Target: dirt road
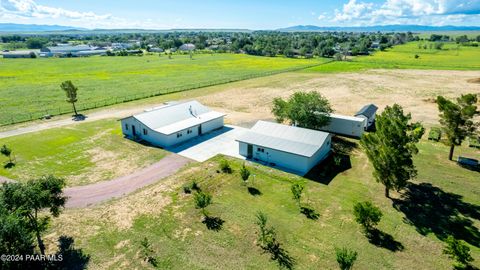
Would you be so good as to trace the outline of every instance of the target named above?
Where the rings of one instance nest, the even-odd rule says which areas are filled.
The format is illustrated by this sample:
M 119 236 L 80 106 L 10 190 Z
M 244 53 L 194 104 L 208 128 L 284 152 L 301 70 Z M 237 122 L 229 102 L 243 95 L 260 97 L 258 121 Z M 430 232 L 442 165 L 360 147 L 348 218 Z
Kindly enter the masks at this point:
M 158 162 L 148 167 L 126 176 L 120 177 L 114 180 L 106 181 L 84 186 L 66 188 L 64 193 L 68 198 L 66 205 L 67 208 L 80 208 L 99 203 L 113 198 L 117 198 L 169 176 L 177 172 L 178 170 L 191 161 L 191 160 L 175 154 L 170 154 Z
M 112 180 L 100 182 L 93 184 L 84 186 L 70 187 L 65 189 L 64 193 L 68 198 L 66 205 L 67 208 L 79 208 L 100 203 L 109 199 L 121 197 L 136 190 L 172 175 L 192 160 L 186 158 L 175 154 L 170 154 L 158 162 L 148 167 L 129 175 L 123 176 Z M 7 178 L 0 176 L 0 183 L 14 181 Z

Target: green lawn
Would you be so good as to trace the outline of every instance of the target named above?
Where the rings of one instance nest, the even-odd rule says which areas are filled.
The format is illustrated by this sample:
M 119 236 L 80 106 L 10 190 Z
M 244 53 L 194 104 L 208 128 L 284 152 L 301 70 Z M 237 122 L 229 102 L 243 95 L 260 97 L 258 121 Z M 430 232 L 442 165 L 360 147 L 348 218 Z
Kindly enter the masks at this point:
M 124 138 L 121 132 L 120 122 L 113 119 L 105 120 L 79 124 L 11 137 L 0 140 L 0 145 L 6 144 L 11 148 L 16 159 L 16 166 L 7 169 L 3 166 L 7 160 L 4 156 L 0 156 L 0 175 L 22 181 L 43 175 L 52 174 L 59 177 L 65 177 L 69 186 L 87 184 L 129 174 L 141 168 L 151 164 L 165 156 L 166 152 L 160 149 L 143 146 Z
M 266 75 L 272 72 L 279 72 L 324 63 L 328 59 L 290 59 L 279 57 L 274 58 L 249 56 L 241 54 L 194 55 L 194 61 L 185 55 L 174 55 L 172 60 L 165 56 L 151 55 L 147 56 L 115 57 L 12 59 L 0 59 L 0 124 L 5 123 L 39 117 L 46 114 L 58 114 L 71 110 L 71 106 L 65 102 L 65 93 L 59 88 L 61 81 L 72 80 L 79 89 L 78 96 L 78 109 L 98 107 L 123 101 L 142 98 L 148 95 L 188 89 L 225 82 Z
M 238 174 L 242 162 L 230 158 L 234 171 L 232 175 L 217 173 L 219 157 L 197 165 L 192 165 L 169 180 L 152 185 L 133 195 L 97 207 L 80 210 L 68 210 L 55 221 L 48 239 L 51 244 L 59 236 L 65 234 L 76 238 L 76 247 L 91 255 L 90 269 L 112 269 L 151 268 L 141 258 L 140 241 L 146 236 L 149 240 L 161 269 L 277 269 L 275 262 L 256 245 L 257 228 L 254 223 L 256 211 L 263 211 L 268 215 L 270 224 L 276 228 L 279 239 L 283 246 L 296 261 L 296 269 L 338 269 L 335 259 L 335 247 L 348 246 L 360 253 L 353 269 L 419 269 L 451 269 L 451 261 L 442 252 L 443 244 L 442 240 L 448 233 L 469 241 L 477 268 L 480 264 L 480 244 L 479 223 L 480 203 L 478 173 L 464 169 L 447 160 L 448 148 L 440 143 L 421 141 L 419 154 L 415 159 L 419 172 L 417 179 L 403 197 L 393 193 L 394 200 L 383 197 L 383 186 L 372 179 L 371 170 L 362 151 L 358 149 L 353 152 L 351 159 L 352 168 L 336 176 L 328 185 L 305 179 L 255 164 L 247 164 L 255 176 L 252 185 L 261 192 L 261 196 L 253 196 L 248 193 Z M 377 245 L 370 243 L 353 217 L 352 210 L 354 203 L 370 199 L 380 207 L 384 215 L 378 227 L 386 238 Z M 183 194 L 181 185 L 197 180 L 202 189 L 212 194 L 214 204 L 208 207 L 209 214 L 225 220 L 221 231 L 210 231 L 202 224 L 200 211 L 194 208 L 192 196 Z M 302 201 L 309 204 L 320 214 L 319 220 L 309 220 L 300 213 L 291 196 L 290 187 L 295 180 L 306 184 L 306 193 Z M 470 149 L 461 148 L 456 153 L 479 154 Z
M 412 42 L 402 45 L 396 46 L 383 52 L 379 51 L 369 56 L 362 56 L 353 58 L 353 60 L 348 62 L 334 62 L 319 66 L 307 69 L 307 71 L 324 72 L 351 72 L 369 69 L 377 69 L 382 68 L 393 69 L 397 68 L 408 69 L 424 69 L 447 70 L 480 70 L 480 47 L 475 47 L 459 46 L 457 50 L 457 44 L 450 42 L 445 44 L 442 50 L 430 49 L 428 42 Z M 427 49 L 418 49 L 418 44 L 427 44 Z M 419 58 L 415 58 L 417 54 Z

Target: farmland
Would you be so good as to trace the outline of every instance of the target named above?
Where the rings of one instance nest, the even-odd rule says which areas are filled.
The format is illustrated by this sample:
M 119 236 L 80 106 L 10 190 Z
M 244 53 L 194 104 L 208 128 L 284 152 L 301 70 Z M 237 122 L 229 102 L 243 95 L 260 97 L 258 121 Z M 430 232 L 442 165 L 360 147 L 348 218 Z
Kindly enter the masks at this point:
M 423 41 L 418 42 L 411 42 L 382 51 L 377 52 L 370 56 L 355 57 L 351 61 L 345 62 L 334 62 L 324 65 L 315 67 L 308 69 L 309 71 L 324 72 L 333 72 L 358 71 L 370 69 L 423 69 L 446 70 L 480 70 L 480 62 L 476 59 L 480 59 L 480 48 L 476 47 L 460 46 L 452 42 L 446 43 L 441 50 L 430 48 L 430 43 L 433 47 L 434 43 Z M 423 49 L 424 44 L 428 47 Z M 419 58 L 414 58 L 416 54 Z M 420 44 L 422 48 L 418 48 Z
M 165 156 L 166 152 L 162 150 L 139 145 L 123 138 L 118 121 L 111 119 L 75 125 L 64 128 L 56 128 L 34 133 L 22 135 L 0 140 L 0 145 L 7 144 L 14 150 L 13 154 L 16 160 L 16 166 L 6 169 L 3 165 L 6 161 L 5 157 L 0 157 L 0 175 L 21 181 L 25 181 L 43 175 L 53 174 L 66 179 L 69 186 L 83 185 L 104 180 L 109 180 L 116 177 L 126 175 L 151 164 Z M 142 155 L 137 155 L 137 151 L 141 151 Z
M 122 199 L 99 206 L 80 210 L 68 210 L 57 219 L 48 237 L 52 245 L 61 234 L 73 236 L 76 241 L 76 247 L 91 255 L 90 269 L 127 269 L 135 266 L 148 269 L 148 265 L 141 257 L 140 241 L 145 237 L 149 239 L 161 269 L 241 269 L 245 268 L 276 269 L 276 265 L 256 244 L 257 228 L 254 222 L 256 213 L 261 210 L 268 215 L 270 224 L 276 227 L 282 246 L 297 260 L 297 269 L 336 269 L 335 247 L 349 246 L 360 253 L 354 269 L 413 269 L 421 265 L 425 269 L 450 269 L 452 263 L 442 252 L 443 244 L 440 240 L 450 233 L 455 220 L 474 221 L 466 226 L 462 238 L 469 242 L 476 265 L 480 259 L 479 238 L 474 229 L 478 227 L 478 221 L 468 213 L 478 213 L 479 196 L 476 182 L 478 173 L 466 170 L 447 160 L 448 148 L 440 143 L 422 141 L 419 146 L 420 152 L 415 161 L 419 171 L 419 176 L 411 187 L 411 194 L 420 187 L 424 193 L 414 193 L 421 206 L 395 193 L 392 200 L 383 197 L 383 186 L 372 179 L 370 166 L 361 150 L 355 148 L 351 154 L 352 168 L 338 175 L 328 184 L 308 180 L 256 164 L 247 164 L 255 176 L 250 184 L 262 193 L 258 196 L 250 195 L 238 174 L 241 161 L 230 160 L 235 172 L 230 175 L 216 172 L 220 158 L 215 158 L 204 163 L 188 167 L 178 174 Z M 392 239 L 384 246 L 370 243 L 354 220 L 352 213 L 353 203 L 371 199 L 385 214 L 378 228 Z M 194 206 L 192 196 L 183 193 L 181 186 L 196 180 L 202 189 L 212 194 L 214 203 L 208 210 L 211 215 L 219 217 L 225 221 L 221 230 L 217 232 L 208 230 L 201 222 L 201 214 Z M 291 197 L 290 186 L 295 180 L 306 184 L 305 200 L 320 214 L 319 220 L 310 220 L 298 212 L 297 206 Z M 442 164 L 433 168 L 431 163 Z M 460 149 L 469 152 L 473 150 Z
M 189 56 L 175 55 L 171 60 L 167 56 L 119 57 L 105 57 L 46 59 L 0 59 L 0 124 L 32 118 L 37 118 L 47 114 L 57 114 L 71 111 L 71 106 L 65 102 L 65 95 L 58 85 L 65 80 L 72 80 L 79 89 L 79 109 L 98 107 L 157 94 L 183 90 L 254 77 L 263 76 L 267 74 L 305 67 L 323 63 L 327 59 L 313 59 L 309 60 L 259 57 L 229 54 L 195 55 L 192 61 Z

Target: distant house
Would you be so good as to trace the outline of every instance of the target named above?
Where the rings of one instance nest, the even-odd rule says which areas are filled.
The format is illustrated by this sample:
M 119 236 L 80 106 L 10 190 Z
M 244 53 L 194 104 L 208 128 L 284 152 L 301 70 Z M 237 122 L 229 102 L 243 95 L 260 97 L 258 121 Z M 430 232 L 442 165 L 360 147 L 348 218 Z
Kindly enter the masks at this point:
M 151 47 L 153 48 L 149 48 L 149 52 L 161 53 L 165 51 L 161 48 L 155 47 Z
M 184 51 L 192 51 L 196 49 L 194 48 L 196 48 L 194 44 L 188 43 L 184 44 L 179 47 L 179 50 Z
M 223 127 L 225 114 L 211 110 L 197 101 L 191 101 L 180 103 L 172 103 L 135 115 L 125 118 L 121 120 L 123 134 L 130 139 L 146 141 L 153 145 L 166 148 L 176 145 L 206 133 Z
M 320 128 L 320 130 L 336 134 L 352 137 L 360 138 L 364 132 L 365 122 L 367 121 L 363 118 L 359 117 L 348 116 L 336 114 L 329 114 L 330 122 L 325 126 Z
M 112 49 L 115 50 L 125 50 L 133 48 L 136 45 L 132 43 L 112 43 L 111 46 Z
M 50 57 L 57 56 L 59 57 L 70 56 L 74 55 L 79 52 L 84 51 L 90 51 L 95 49 L 95 48 L 88 45 L 60 45 L 62 46 L 57 46 L 42 48 L 40 51 L 40 56 L 45 57 Z
M 100 50 L 94 49 L 96 50 L 82 51 L 76 52 L 72 54 L 73 56 L 84 57 L 98 55 L 107 55 L 107 50 Z
M 35 58 L 37 57 L 37 53 L 34 51 L 9 51 L 7 52 L 3 52 L 3 58 Z
M 263 121 L 258 121 L 251 129 L 237 138 L 239 145 L 239 154 L 249 159 L 264 162 L 270 165 L 278 166 L 301 175 L 305 175 L 316 165 L 327 157 L 331 149 L 331 135 L 325 132 L 313 130 Z
M 373 125 L 375 121 L 376 113 L 376 112 L 378 109 L 378 107 L 373 104 L 370 104 L 366 105 L 359 111 L 354 115 L 357 117 L 361 117 L 365 119 L 366 119 L 364 127 L 365 130 L 369 130 Z

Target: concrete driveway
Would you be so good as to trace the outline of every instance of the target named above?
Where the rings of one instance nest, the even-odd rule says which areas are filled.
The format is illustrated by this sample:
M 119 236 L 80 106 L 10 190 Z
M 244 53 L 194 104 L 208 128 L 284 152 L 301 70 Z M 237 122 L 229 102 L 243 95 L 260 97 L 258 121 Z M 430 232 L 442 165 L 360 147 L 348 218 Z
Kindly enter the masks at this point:
M 238 158 L 245 159 L 245 157 L 239 155 L 239 147 L 238 142 L 234 140 L 249 129 L 230 125 L 225 125 L 222 129 L 216 130 L 195 138 L 175 147 L 167 149 L 166 150 L 170 151 L 182 156 L 201 162 L 208 160 L 218 154 L 221 154 Z

